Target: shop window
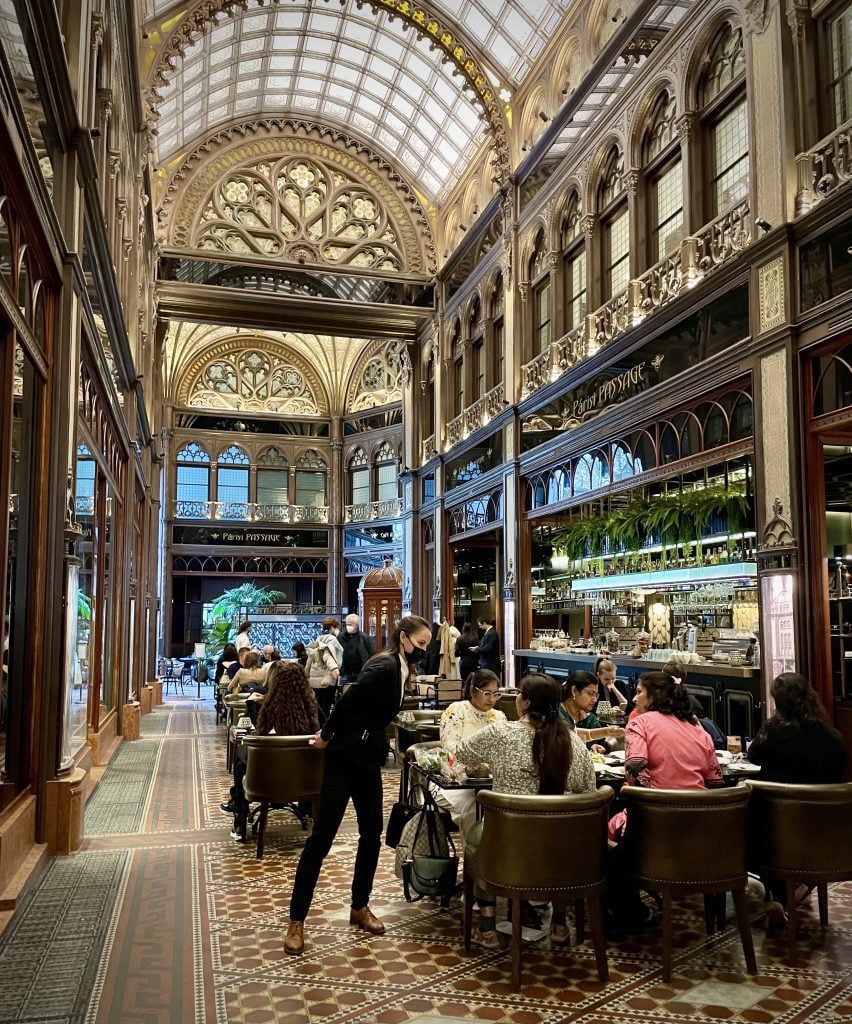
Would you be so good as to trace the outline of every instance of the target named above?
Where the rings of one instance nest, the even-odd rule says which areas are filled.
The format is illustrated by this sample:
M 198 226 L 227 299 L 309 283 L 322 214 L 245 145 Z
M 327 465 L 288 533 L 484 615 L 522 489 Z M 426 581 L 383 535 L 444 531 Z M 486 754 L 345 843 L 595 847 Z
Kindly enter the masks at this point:
M 744 64 L 742 30 L 727 23 L 720 29 L 711 48 L 708 66 L 701 83 L 701 99 L 709 149 L 708 153 L 710 212 L 711 217 L 718 216 L 747 197 L 749 188 L 748 116 L 744 77 Z
M 634 462 L 634 458 L 626 448 L 619 444 L 614 446 L 612 457 L 612 477 L 613 483 L 632 477 L 637 471 Z
M 17 284 L 17 303 L 23 316 L 29 321 L 32 316 L 32 285 L 26 246 L 23 246 L 19 257 Z
M 843 10 L 828 19 L 827 27 L 829 46 L 828 77 L 828 91 L 830 99 L 830 108 L 833 114 L 833 128 L 838 128 L 852 117 L 852 4 L 846 4 Z
M 178 503 L 185 502 L 204 503 L 209 502 L 210 457 L 207 451 L 194 441 L 182 446 L 176 456 L 176 499 Z
M 218 456 L 217 463 L 217 502 L 231 505 L 230 514 L 247 514 L 247 512 L 233 506 L 247 505 L 249 498 L 249 458 L 243 450 L 233 444 Z
M 610 152 L 605 163 L 598 194 L 598 208 L 601 216 L 603 245 L 603 275 L 604 299 L 607 300 L 625 290 L 629 280 L 629 220 L 624 185 L 624 163 L 623 156 L 616 146 Z

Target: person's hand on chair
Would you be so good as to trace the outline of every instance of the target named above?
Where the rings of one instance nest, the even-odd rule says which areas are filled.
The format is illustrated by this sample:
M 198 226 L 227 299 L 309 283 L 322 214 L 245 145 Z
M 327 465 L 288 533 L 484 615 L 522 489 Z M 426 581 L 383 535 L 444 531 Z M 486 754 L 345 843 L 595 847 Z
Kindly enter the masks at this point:
M 325 749 L 328 745 L 327 741 L 323 739 L 320 730 L 310 739 L 309 744 L 314 746 L 318 749 Z

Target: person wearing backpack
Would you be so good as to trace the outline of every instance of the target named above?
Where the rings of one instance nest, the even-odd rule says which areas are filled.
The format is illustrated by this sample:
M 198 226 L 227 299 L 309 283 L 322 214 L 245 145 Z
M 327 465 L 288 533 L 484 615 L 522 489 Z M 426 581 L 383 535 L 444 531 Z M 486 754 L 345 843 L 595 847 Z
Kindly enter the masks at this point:
M 300 857 L 294 881 L 284 951 L 293 956 L 304 951 L 304 926 L 324 859 L 330 850 L 351 798 L 358 821 L 359 838 L 351 889 L 352 895 L 349 923 L 373 935 L 382 935 L 386 928 L 372 913 L 368 905 L 379 856 L 383 826 L 383 795 L 381 769 L 387 754 L 386 728 L 401 709 L 407 683 L 431 638 L 430 624 L 420 617 L 411 615 L 403 617 L 396 625 L 387 648 L 367 662 L 356 686 L 350 686 L 334 705 L 324 725 L 311 741 L 318 749 L 327 749 L 315 823 Z
M 323 619 L 322 632 L 316 639 L 307 645 L 307 659 L 305 671 L 320 710 L 322 722 L 327 719 L 333 704 L 343 656 L 343 650 L 337 638 L 339 632 L 340 624 L 336 618 L 330 616 Z
M 348 614 L 345 621 L 345 632 L 338 637 L 343 650 L 341 667 L 340 682 L 344 684 L 351 684 L 356 682 L 364 666 L 374 653 L 374 646 L 371 638 L 360 629 L 360 621 L 358 616 L 354 614 Z

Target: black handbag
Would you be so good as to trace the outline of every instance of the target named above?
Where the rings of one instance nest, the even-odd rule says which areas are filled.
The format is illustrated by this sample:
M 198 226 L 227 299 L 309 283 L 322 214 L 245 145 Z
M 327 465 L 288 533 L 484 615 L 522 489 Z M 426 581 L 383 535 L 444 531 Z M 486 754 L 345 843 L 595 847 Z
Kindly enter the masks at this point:
M 402 863 L 402 873 L 404 894 L 407 902 L 417 902 L 425 896 L 438 897 L 446 900 L 457 891 L 459 860 L 452 837 L 449 833 L 444 814 L 436 804 L 431 794 L 426 792 L 411 846 L 411 855 Z
M 393 805 L 387 822 L 385 833 L 385 845 L 393 849 L 399 844 L 404 826 L 417 814 L 417 809 L 405 800 L 400 800 Z

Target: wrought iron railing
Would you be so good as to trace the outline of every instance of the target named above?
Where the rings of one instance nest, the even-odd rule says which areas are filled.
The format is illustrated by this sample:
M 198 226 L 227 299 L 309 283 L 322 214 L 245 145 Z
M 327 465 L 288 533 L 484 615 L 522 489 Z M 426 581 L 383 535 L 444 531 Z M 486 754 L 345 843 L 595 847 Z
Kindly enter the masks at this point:
M 584 324 L 550 345 L 548 349 L 522 367 L 522 397 L 526 398 L 560 377 L 568 370 L 612 342 L 648 316 L 653 315 L 703 278 L 735 257 L 751 244 L 753 236 L 748 198 L 744 199 L 699 230 L 695 235 L 684 238 L 676 252 L 658 262 L 597 310 L 586 316 Z M 458 416 L 448 427 L 448 434 L 458 421 Z
M 800 215 L 806 213 L 838 188 L 852 180 L 852 120 L 849 120 L 819 142 L 812 149 L 796 157 L 798 184 L 796 203 L 796 212 Z
M 381 519 L 396 518 L 402 515 L 402 498 L 397 498 L 354 504 L 345 507 L 344 518 L 345 523 L 363 522 Z
M 323 506 L 285 505 L 260 503 L 192 501 L 176 500 L 173 504 L 173 518 L 187 520 L 221 521 L 272 522 L 294 524 L 327 524 L 329 520 L 329 509 Z

